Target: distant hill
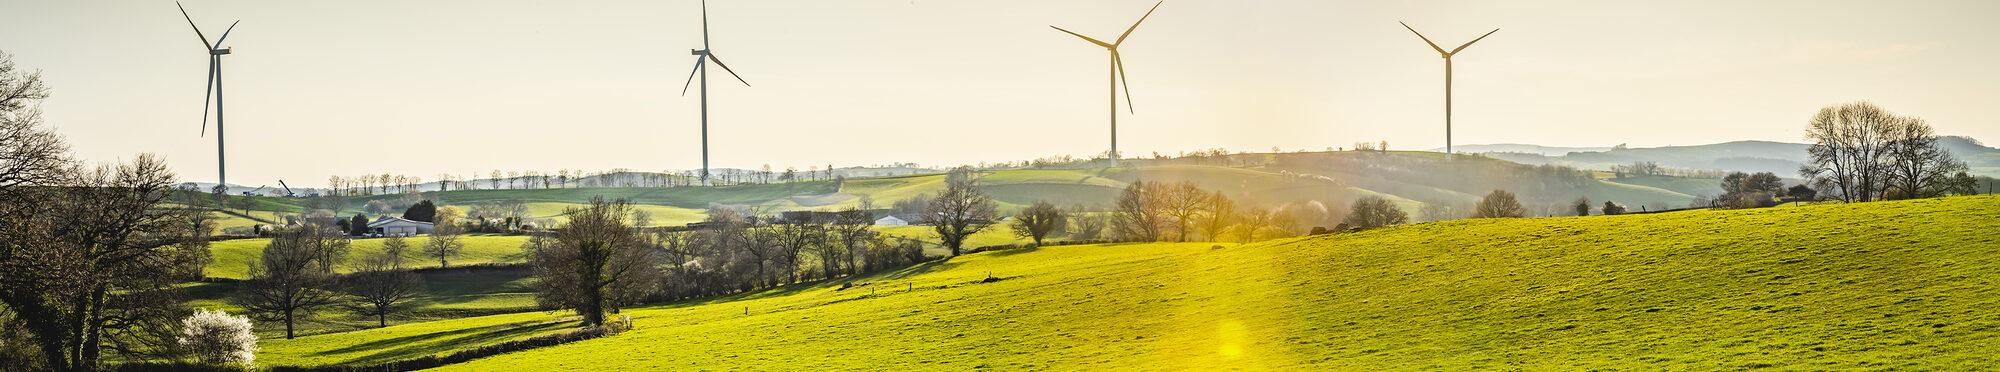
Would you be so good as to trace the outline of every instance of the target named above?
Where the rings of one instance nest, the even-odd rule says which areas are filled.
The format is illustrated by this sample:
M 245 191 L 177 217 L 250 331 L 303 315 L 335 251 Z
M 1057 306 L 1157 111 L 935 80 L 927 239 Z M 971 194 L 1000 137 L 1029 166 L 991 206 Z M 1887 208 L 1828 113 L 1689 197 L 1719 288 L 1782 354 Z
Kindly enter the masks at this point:
M 1752 172 L 1771 172 L 1786 177 L 1796 177 L 1797 170 L 1807 159 L 1807 144 L 1765 141 L 1736 141 L 1706 145 L 1613 149 L 1590 151 L 1576 151 L 1558 154 L 1530 150 L 1540 146 L 1528 145 L 1471 145 L 1459 147 L 1467 149 L 1494 148 L 1506 151 L 1481 151 L 1492 157 L 1527 164 L 1552 164 L 1599 170 L 1607 170 L 1614 166 L 1648 161 L 1675 168 Z M 1940 139 L 1942 146 L 1968 164 L 1975 175 L 2000 176 L 2000 149 L 1986 146 L 1971 137 L 1947 136 Z
M 1527 144 L 1476 144 L 1454 146 L 1452 150 L 1461 153 L 1518 153 L 1551 156 L 1558 156 L 1573 152 L 1596 152 L 1612 150 L 1614 147 L 1558 147 Z M 1444 148 L 1440 147 L 1427 150 L 1433 152 L 1445 152 Z
M 1452 208 L 1451 215 L 1468 214 L 1473 203 L 1494 190 L 1514 191 L 1532 216 L 1568 215 L 1566 203 L 1580 197 L 1654 209 L 1684 206 L 1700 195 L 1676 190 L 1676 186 L 1714 184 L 1709 180 L 1645 182 L 1600 179 L 1595 173 L 1568 168 L 1529 165 L 1470 155 L 1447 162 L 1442 154 L 1423 152 L 1341 152 L 1237 154 L 1205 159 L 1132 159 L 1120 168 L 1032 169 L 989 170 L 978 173 L 980 188 L 990 194 L 1007 213 L 1040 200 L 1107 208 L 1121 189 L 1137 181 L 1192 182 L 1206 190 L 1223 192 L 1245 208 L 1305 208 L 1312 217 L 1301 228 L 1338 225 L 1352 201 L 1363 196 L 1385 197 L 1416 218 L 1427 204 Z M 765 213 L 795 210 L 834 210 L 860 206 L 866 199 L 874 209 L 891 208 L 895 202 L 935 193 L 944 187 L 945 174 L 921 173 L 890 176 L 807 181 L 707 187 L 577 187 L 577 182 L 540 188 L 431 191 L 415 196 L 392 194 L 342 197 L 334 214 L 347 217 L 363 211 L 367 203 L 380 201 L 396 211 L 416 200 L 427 199 L 467 209 L 485 202 L 519 200 L 527 205 L 530 218 L 560 222 L 564 208 L 579 206 L 595 196 L 629 199 L 649 213 L 656 224 L 679 224 L 701 220 L 712 204 L 753 208 Z M 258 197 L 258 218 L 277 220 L 269 212 L 299 213 L 327 206 L 307 198 Z M 254 222 L 238 218 L 224 218 L 225 227 L 246 231 Z M 658 173 L 612 173 L 604 176 L 627 180 Z

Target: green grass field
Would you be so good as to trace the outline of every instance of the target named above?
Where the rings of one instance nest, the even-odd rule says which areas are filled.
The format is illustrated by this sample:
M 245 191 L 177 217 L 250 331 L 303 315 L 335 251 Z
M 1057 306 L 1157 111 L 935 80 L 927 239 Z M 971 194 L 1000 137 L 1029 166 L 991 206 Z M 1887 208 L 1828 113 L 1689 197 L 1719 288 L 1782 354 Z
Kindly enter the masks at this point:
M 1719 179 L 1714 179 L 1668 176 L 1640 175 L 1634 175 L 1621 178 L 1610 178 L 1605 181 L 1616 183 L 1643 186 L 1648 186 L 1694 196 L 1717 196 L 1723 193 Z
M 449 259 L 451 265 L 520 262 L 526 258 L 519 247 L 528 239 L 523 235 L 499 235 L 469 234 L 461 238 L 464 247 L 458 255 Z M 270 239 L 260 238 L 217 241 L 210 244 L 212 261 L 203 272 L 205 276 L 218 278 L 243 279 L 248 277 L 248 264 L 261 255 L 262 249 L 269 244 Z M 405 267 L 437 267 L 440 263 L 436 258 L 424 256 L 422 247 L 427 240 L 427 235 L 404 239 L 409 246 L 403 254 Z M 349 255 L 350 259 L 381 253 L 383 239 L 352 239 Z M 346 271 L 352 268 L 342 268 Z
M 967 238 L 960 248 L 967 250 L 988 246 L 1033 243 L 1031 239 L 1020 238 L 1014 235 L 1009 225 L 1001 224 L 991 226 Z M 934 243 L 940 242 L 931 226 L 873 226 L 874 230 L 883 234 L 907 237 Z M 949 250 L 941 247 L 932 247 L 926 246 L 927 254 L 936 255 L 948 255 Z M 1059 239 L 1058 236 L 1051 239 Z
M 2000 197 L 1982 196 L 1893 202 L 1616 216 L 1451 221 L 1244 245 L 1195 243 L 1065 246 L 975 254 L 881 274 L 631 310 L 637 329 L 617 336 L 519 352 L 448 366 L 446 370 L 598 370 L 725 369 L 748 370 L 951 369 L 1294 369 L 1317 370 L 1554 369 L 1701 370 L 1974 369 L 2000 362 L 2000 321 L 1990 310 L 1999 304 Z M 296 360 L 281 355 L 343 355 L 318 360 L 373 356 L 380 350 L 442 350 L 473 345 L 464 339 L 503 332 L 555 332 L 535 327 L 567 314 L 529 313 L 452 320 L 264 343 L 268 361 Z M 1004 280 L 981 283 L 990 274 Z

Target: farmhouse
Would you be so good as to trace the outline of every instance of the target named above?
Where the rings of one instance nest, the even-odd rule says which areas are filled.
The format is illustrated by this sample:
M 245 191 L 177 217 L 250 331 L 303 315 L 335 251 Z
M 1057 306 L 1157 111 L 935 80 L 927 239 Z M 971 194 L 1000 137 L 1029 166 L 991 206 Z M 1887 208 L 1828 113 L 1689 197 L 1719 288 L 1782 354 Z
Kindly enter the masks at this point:
M 907 221 L 892 215 L 883 217 L 874 221 L 873 224 L 883 226 L 907 226 L 911 224 Z
M 371 231 L 387 236 L 392 235 L 411 236 L 430 233 L 433 228 L 433 223 L 405 219 L 397 217 L 385 216 L 371 222 L 366 225 Z

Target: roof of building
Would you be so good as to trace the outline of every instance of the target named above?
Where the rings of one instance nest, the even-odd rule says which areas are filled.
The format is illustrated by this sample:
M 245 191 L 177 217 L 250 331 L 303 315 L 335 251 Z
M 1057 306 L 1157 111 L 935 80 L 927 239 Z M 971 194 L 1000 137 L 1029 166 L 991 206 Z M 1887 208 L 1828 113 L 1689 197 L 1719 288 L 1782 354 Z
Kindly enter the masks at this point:
M 426 222 L 406 219 L 398 217 L 388 216 L 384 216 L 374 221 L 368 223 L 367 226 L 371 228 L 398 222 L 396 221 L 406 222 L 414 224 L 427 225 L 432 225 L 432 222 Z

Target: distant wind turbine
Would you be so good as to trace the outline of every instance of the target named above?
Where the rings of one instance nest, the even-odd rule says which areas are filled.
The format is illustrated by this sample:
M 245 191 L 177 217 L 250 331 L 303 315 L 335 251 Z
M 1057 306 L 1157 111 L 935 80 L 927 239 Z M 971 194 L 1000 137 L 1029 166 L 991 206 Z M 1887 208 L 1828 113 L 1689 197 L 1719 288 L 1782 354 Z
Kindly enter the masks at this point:
M 1445 60 L 1445 107 L 1447 154 L 1447 159 L 1451 158 L 1452 154 L 1451 137 L 1451 94 L 1452 68 L 1451 57 L 1472 44 L 1498 31 L 1498 28 L 1476 39 L 1448 52 L 1429 40 L 1405 23 L 1399 22 L 1422 39 L 1439 53 Z
M 1110 152 L 1111 164 L 1114 167 L 1118 166 L 1119 155 L 1116 138 L 1117 133 L 1116 122 L 1116 101 L 1120 81 L 1124 82 L 1129 113 L 1135 113 L 1131 107 L 1132 103 L 1129 93 L 1129 82 L 1124 77 L 1121 57 L 1117 48 L 1132 32 L 1146 18 L 1164 2 L 1162 0 L 1146 13 L 1139 21 L 1134 23 L 1128 30 L 1112 43 L 1107 43 L 1054 26 L 1049 26 L 1055 29 L 1078 37 L 1109 50 L 1111 75 L 1110 80 L 1110 140 L 1111 148 Z
M 240 20 L 232 23 L 214 43 L 209 43 L 182 6 L 177 2 L 177 6 L 200 38 L 209 57 L 208 77 L 206 83 L 206 91 L 204 97 L 204 113 L 201 136 L 205 135 L 209 99 L 213 98 L 218 135 L 217 139 L 218 151 L 218 185 L 226 187 L 226 163 L 224 154 L 224 123 L 222 91 L 222 78 L 220 62 L 220 57 L 232 53 L 229 48 L 220 47 L 232 29 Z
M 712 60 L 747 86 L 751 86 L 745 80 L 730 69 L 712 53 L 709 47 L 708 29 L 706 19 L 705 0 L 702 5 L 703 39 L 705 48 L 697 50 L 691 50 L 691 54 L 697 56 L 697 62 L 691 73 L 688 83 L 684 84 L 683 97 L 685 95 L 689 86 L 693 83 L 695 76 L 699 75 L 702 87 L 700 91 L 701 98 L 702 138 L 702 164 L 701 179 L 704 186 L 710 185 L 709 178 L 708 129 L 707 91 L 705 62 Z

